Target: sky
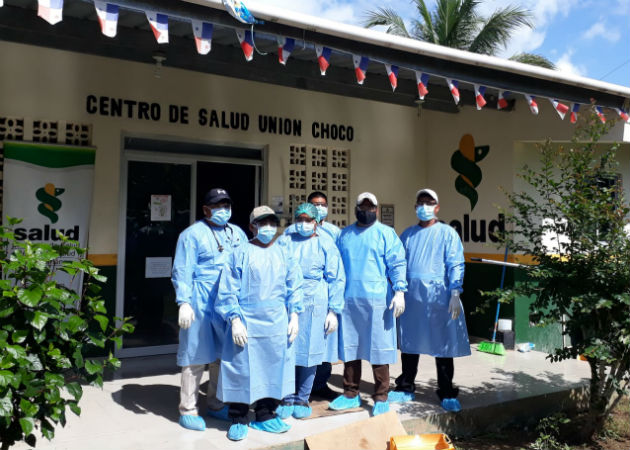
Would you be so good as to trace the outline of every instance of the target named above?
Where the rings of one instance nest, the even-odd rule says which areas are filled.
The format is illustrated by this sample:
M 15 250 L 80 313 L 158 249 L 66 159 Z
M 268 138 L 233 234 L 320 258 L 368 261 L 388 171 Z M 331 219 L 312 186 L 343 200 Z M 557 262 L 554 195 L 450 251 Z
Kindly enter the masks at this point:
M 557 65 L 557 70 L 625 86 L 630 86 L 630 0 L 481 0 L 480 10 L 483 15 L 489 15 L 497 9 L 512 4 L 531 11 L 535 28 L 521 28 L 515 32 L 507 46 L 498 56 L 507 58 L 517 53 L 528 52 L 543 55 Z M 398 12 L 407 23 L 418 15 L 412 0 L 382 0 L 376 1 L 344 0 L 246 0 L 245 3 L 267 4 L 354 25 L 361 25 L 366 11 L 380 6 L 392 8 Z M 427 4 L 431 10 L 436 0 L 426 0 Z

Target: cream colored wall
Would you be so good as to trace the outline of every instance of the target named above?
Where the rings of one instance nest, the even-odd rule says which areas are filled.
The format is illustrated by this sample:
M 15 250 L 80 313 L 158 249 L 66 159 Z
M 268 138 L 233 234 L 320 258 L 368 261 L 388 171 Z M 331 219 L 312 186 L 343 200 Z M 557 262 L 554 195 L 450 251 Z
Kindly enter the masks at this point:
M 62 120 L 93 124 L 93 145 L 97 147 L 95 171 L 95 189 L 92 209 L 89 244 L 92 254 L 113 254 L 117 252 L 120 204 L 121 135 L 126 134 L 158 135 L 174 139 L 190 139 L 210 142 L 268 146 L 267 200 L 284 193 L 288 148 L 293 143 L 326 145 L 352 149 L 351 200 L 364 190 L 369 190 L 376 194 L 381 202 L 396 204 L 395 220 L 399 232 L 413 217 L 413 210 L 409 206 L 417 185 L 424 183 L 422 148 L 418 143 L 421 137 L 420 122 L 415 109 L 216 76 L 164 67 L 160 80 L 153 77 L 154 65 L 129 62 L 0 41 L 0 53 L 9 64 L 3 64 L 0 70 L 0 115 L 50 120 Z M 85 101 L 89 94 L 161 103 L 163 117 L 159 122 L 91 115 L 86 112 Z M 201 108 L 248 112 L 252 121 L 248 132 L 201 127 L 196 121 L 196 111 Z M 302 138 L 258 133 L 257 114 L 265 114 L 302 119 Z M 354 126 L 354 142 L 346 143 L 311 138 L 311 121 L 322 121 Z M 191 124 L 169 124 L 164 116 L 168 104 L 189 105 Z
M 547 137 L 556 140 L 570 140 L 575 128 L 567 118 L 562 122 L 547 99 L 539 99 L 539 115 L 535 116 L 529 110 L 527 103 L 519 98 L 513 112 L 503 112 L 489 109 L 478 111 L 473 107 L 463 107 L 459 114 L 433 113 L 423 112 L 422 121 L 425 137 L 427 186 L 437 191 L 441 202 L 440 218 L 448 223 L 455 219 L 463 222 L 463 214 L 469 214 L 470 218 L 477 221 L 486 220 L 486 227 L 490 219 L 497 219 L 498 205 L 506 206 L 505 196 L 499 188 L 503 187 L 508 190 L 514 189 L 515 173 L 525 164 L 535 162 L 537 158 L 532 141 L 544 141 Z M 479 196 L 478 203 L 472 211 L 469 200 L 455 190 L 455 180 L 458 175 L 451 167 L 450 161 L 453 154 L 459 147 L 460 138 L 465 134 L 472 134 L 476 146 L 489 145 L 490 150 L 487 156 L 477 163 L 482 172 L 482 181 L 476 189 Z M 466 252 L 481 253 L 503 253 L 487 239 L 488 243 L 464 242 Z M 617 124 L 606 139 L 622 141 L 624 128 L 623 124 Z M 523 141 L 529 142 L 527 151 L 521 151 Z

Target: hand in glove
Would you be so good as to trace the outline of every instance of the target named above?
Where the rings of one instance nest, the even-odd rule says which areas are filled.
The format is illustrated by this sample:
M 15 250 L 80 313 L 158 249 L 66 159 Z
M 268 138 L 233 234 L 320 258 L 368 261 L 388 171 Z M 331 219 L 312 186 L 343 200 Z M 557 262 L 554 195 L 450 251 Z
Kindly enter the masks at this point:
M 326 335 L 330 334 L 336 330 L 337 330 L 338 326 L 338 321 L 337 314 L 332 311 L 329 311 L 326 317 L 325 322 L 325 327 Z
M 234 344 L 243 347 L 247 344 L 248 339 L 247 332 L 246 328 L 239 317 L 235 317 L 232 321 L 232 337 Z
M 449 302 L 448 311 L 454 321 L 459 316 L 462 311 L 461 300 L 460 302 L 459 291 L 455 290 L 451 290 L 451 297 Z
M 393 311 L 394 317 L 397 318 L 405 311 L 405 300 L 403 291 L 396 291 L 391 301 L 389 309 Z
M 290 318 L 290 320 L 288 324 L 288 330 L 287 335 L 289 336 L 288 340 L 291 344 L 296 338 L 298 334 L 299 326 L 298 314 L 296 313 L 291 313 Z
M 178 320 L 178 324 L 180 328 L 184 329 L 188 329 L 191 325 L 191 324 L 195 319 L 195 315 L 193 310 L 190 304 L 186 303 L 182 303 L 179 308 Z

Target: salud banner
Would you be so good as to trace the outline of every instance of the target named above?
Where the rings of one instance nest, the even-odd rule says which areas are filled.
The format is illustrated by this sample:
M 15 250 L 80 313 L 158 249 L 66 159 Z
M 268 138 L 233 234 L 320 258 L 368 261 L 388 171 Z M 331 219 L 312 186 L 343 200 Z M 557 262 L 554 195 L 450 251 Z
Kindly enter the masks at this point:
M 4 142 L 3 219 L 6 225 L 7 216 L 24 220 L 13 229 L 16 239 L 37 242 L 59 243 L 57 231 L 71 239 L 79 242 L 80 247 L 86 248 L 92 197 L 95 148 L 18 142 Z M 82 280 L 78 277 L 72 279 L 66 274 L 58 273 L 57 281 L 79 292 Z M 71 253 L 65 259 L 77 259 L 77 254 Z

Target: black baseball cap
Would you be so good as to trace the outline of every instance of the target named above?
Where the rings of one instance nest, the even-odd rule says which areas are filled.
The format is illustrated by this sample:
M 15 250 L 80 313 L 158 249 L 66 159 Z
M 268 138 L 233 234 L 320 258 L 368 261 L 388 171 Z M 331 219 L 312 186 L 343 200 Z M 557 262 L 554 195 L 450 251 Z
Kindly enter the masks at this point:
M 204 205 L 216 204 L 222 201 L 227 201 L 233 203 L 229 195 L 225 189 L 219 188 L 214 188 L 209 191 L 205 194 L 204 201 Z

